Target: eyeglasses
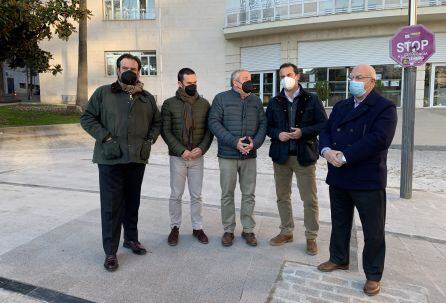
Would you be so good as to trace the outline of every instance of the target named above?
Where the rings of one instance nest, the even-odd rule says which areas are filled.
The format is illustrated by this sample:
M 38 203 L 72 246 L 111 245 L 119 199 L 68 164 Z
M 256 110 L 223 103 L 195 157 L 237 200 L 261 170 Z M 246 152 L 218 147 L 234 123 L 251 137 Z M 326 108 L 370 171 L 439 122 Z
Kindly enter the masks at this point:
M 364 79 L 371 78 L 373 77 L 369 76 L 363 76 L 359 75 L 355 76 L 350 74 L 348 77 L 349 80 L 353 80 L 360 81 Z

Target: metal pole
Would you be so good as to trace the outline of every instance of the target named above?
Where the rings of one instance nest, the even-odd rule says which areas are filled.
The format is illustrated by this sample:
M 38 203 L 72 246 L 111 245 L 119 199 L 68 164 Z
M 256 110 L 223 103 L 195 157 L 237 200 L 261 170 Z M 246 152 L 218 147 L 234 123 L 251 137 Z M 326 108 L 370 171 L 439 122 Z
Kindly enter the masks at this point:
M 403 102 L 403 114 L 402 135 L 401 158 L 401 171 L 400 194 L 401 198 L 412 199 L 413 160 L 414 136 L 415 110 L 416 78 L 417 67 L 408 67 L 404 69 L 404 79 Z M 417 0 L 409 0 L 409 25 L 412 26 L 417 24 Z
M 417 0 L 409 0 L 408 11 L 409 9 L 409 26 L 416 25 L 417 23 Z

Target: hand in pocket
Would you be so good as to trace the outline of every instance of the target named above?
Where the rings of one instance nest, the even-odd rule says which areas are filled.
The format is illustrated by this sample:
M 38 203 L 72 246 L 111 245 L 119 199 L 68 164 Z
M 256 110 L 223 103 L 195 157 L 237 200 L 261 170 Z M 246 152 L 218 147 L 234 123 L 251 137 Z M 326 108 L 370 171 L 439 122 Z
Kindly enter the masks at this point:
M 116 159 L 121 157 L 121 150 L 118 141 L 114 138 L 110 140 L 109 140 L 104 143 L 102 143 L 103 154 L 104 154 L 105 159 L 109 160 Z

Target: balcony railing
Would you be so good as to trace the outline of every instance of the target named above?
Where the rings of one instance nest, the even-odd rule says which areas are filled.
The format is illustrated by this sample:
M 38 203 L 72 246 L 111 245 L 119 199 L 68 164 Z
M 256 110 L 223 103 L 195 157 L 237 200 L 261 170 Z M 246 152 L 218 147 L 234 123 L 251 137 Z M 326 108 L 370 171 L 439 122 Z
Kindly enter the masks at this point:
M 252 24 L 300 18 L 359 12 L 404 8 L 408 8 L 408 0 L 275 0 L 272 4 L 271 1 L 255 1 L 255 4 L 248 7 L 236 9 L 227 9 L 225 16 L 225 27 L 233 27 Z M 418 0 L 418 7 L 446 5 L 446 0 Z
M 138 20 L 155 19 L 156 17 L 156 13 L 154 9 L 147 9 L 129 8 L 125 8 L 125 7 L 121 9 L 119 8 L 115 9 L 109 8 L 107 7 L 104 13 L 104 19 L 107 20 Z

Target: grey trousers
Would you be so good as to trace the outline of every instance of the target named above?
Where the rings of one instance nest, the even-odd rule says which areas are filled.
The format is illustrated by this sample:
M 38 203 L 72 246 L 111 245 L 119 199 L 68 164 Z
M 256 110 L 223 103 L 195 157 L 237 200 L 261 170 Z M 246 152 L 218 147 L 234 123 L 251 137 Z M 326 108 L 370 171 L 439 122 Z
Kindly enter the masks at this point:
M 192 228 L 196 230 L 202 229 L 202 185 L 203 181 L 204 157 L 186 161 L 180 157 L 170 156 L 170 181 L 171 193 L 169 201 L 169 211 L 171 222 L 171 228 L 181 226 L 182 212 L 182 196 L 184 192 L 186 179 L 188 183 L 189 192 L 191 199 L 190 205 L 191 209 L 191 216 Z
M 249 233 L 253 232 L 255 225 L 253 214 L 255 203 L 256 171 L 256 159 L 246 159 L 242 160 L 234 159 L 227 159 L 219 158 L 220 176 L 220 183 L 222 192 L 221 199 L 221 214 L 224 231 L 233 233 L 236 225 L 236 221 L 234 197 L 234 192 L 236 187 L 237 175 L 239 176 L 239 182 L 242 195 L 240 214 L 240 218 L 244 232 Z

